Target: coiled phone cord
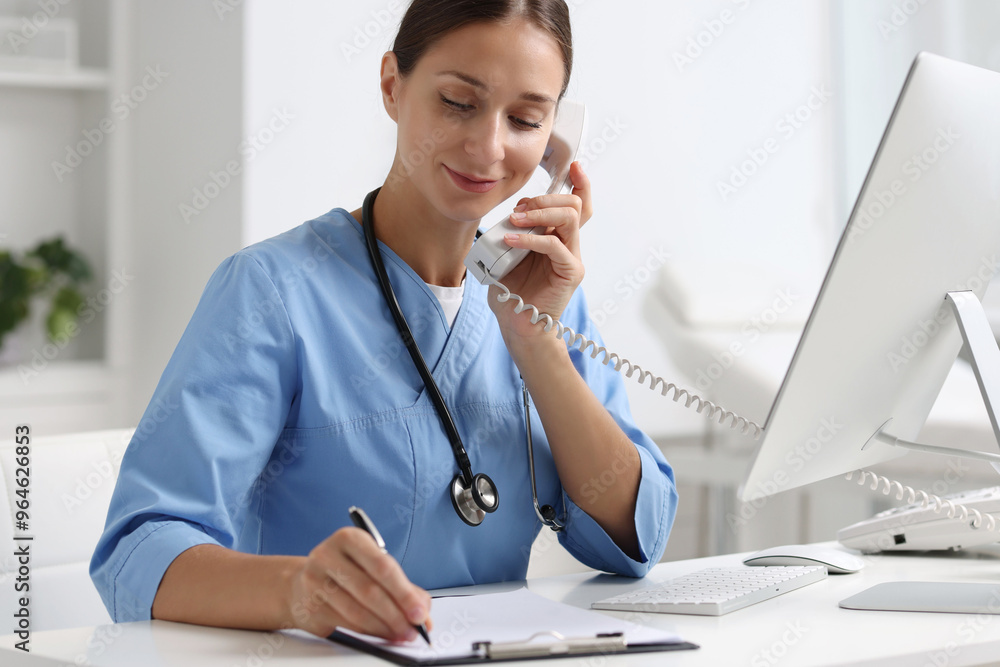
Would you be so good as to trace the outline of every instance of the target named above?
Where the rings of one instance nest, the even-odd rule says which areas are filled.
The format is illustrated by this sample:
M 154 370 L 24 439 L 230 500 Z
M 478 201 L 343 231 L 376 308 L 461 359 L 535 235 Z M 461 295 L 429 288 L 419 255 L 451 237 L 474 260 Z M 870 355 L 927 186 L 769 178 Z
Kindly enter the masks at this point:
M 655 391 L 658 385 L 663 396 L 673 391 L 672 400 L 678 403 L 683 396 L 685 408 L 696 404 L 695 411 L 712 419 L 718 417 L 718 423 L 723 424 L 727 421 L 730 428 L 759 439 L 763 431 L 761 426 L 693 393 L 668 382 L 580 334 L 531 304 L 526 304 L 522 298 L 511 291 L 487 272 L 486 277 L 488 283 L 499 288 L 502 292 L 497 297 L 498 302 L 504 303 L 512 299 L 516 301 L 514 310 L 516 314 L 530 309 L 532 325 L 542 322 L 546 333 L 556 329 L 557 336 L 563 339 L 569 347 L 577 347 L 583 353 L 590 347 L 590 356 L 595 359 L 602 354 L 601 364 L 608 365 L 614 360 L 613 370 L 620 372 L 625 368 L 624 375 L 629 378 L 638 373 L 637 381 L 644 386 L 646 379 L 650 378 L 649 388 Z M 988 531 L 1000 530 L 1000 526 L 994 516 L 921 490 L 917 490 L 869 471 L 859 470 L 847 474 L 845 479 L 850 482 L 858 474 L 857 484 L 863 486 L 871 482 L 870 489 L 876 491 L 881 485 L 883 495 L 889 495 L 895 487 L 896 499 L 901 501 L 906 494 L 908 503 L 920 502 L 922 507 L 932 506 L 935 513 L 965 521 L 972 516 L 972 528 L 980 528 L 984 523 Z M 563 337 L 568 333 L 569 339 Z
M 623 373 L 625 377 L 631 378 L 638 373 L 637 380 L 643 387 L 648 377 L 650 380 L 649 389 L 656 391 L 659 384 L 661 396 L 666 396 L 672 391 L 672 401 L 679 402 L 683 398 L 685 407 L 694 407 L 695 411 L 731 428 L 756 440 L 761 436 L 763 430 L 761 426 L 689 391 L 659 377 L 578 333 L 546 313 L 541 313 L 533 304 L 526 304 L 520 296 L 512 292 L 486 271 L 486 279 L 489 284 L 498 287 L 503 292 L 497 296 L 497 301 L 503 303 L 513 299 L 517 301 L 514 310 L 517 314 L 530 309 L 532 325 L 543 321 L 545 331 L 549 332 L 556 328 L 557 337 L 562 338 L 568 333 L 569 339 L 563 339 L 570 348 L 577 346 L 581 352 L 587 352 L 587 348 L 591 348 L 590 356 L 595 359 L 603 353 L 601 361 L 606 367 L 614 360 L 613 370 Z
M 933 505 L 933 511 L 938 514 L 947 513 L 947 518 L 956 518 L 965 522 L 972 515 L 972 528 L 980 528 L 986 521 L 986 529 L 990 531 L 997 530 L 998 522 L 991 514 L 983 514 L 978 510 L 920 490 L 915 490 L 898 482 L 865 470 L 858 470 L 847 474 L 845 480 L 851 481 L 856 472 L 858 474 L 857 485 L 864 486 L 871 480 L 870 489 L 875 492 L 881 485 L 883 495 L 887 496 L 896 488 L 896 500 L 902 500 L 904 495 L 907 495 L 907 503 L 916 503 L 919 496 L 919 502 L 923 508 Z

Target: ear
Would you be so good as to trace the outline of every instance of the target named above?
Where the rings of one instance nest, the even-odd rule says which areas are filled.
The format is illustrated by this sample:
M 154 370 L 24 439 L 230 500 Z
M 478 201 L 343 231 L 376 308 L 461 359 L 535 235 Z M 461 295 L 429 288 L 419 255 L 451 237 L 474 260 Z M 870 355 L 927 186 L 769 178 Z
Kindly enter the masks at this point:
M 382 56 L 380 75 L 380 87 L 384 106 L 388 114 L 393 121 L 398 123 L 398 105 L 402 79 L 398 69 L 398 62 L 396 56 L 392 51 L 388 51 Z

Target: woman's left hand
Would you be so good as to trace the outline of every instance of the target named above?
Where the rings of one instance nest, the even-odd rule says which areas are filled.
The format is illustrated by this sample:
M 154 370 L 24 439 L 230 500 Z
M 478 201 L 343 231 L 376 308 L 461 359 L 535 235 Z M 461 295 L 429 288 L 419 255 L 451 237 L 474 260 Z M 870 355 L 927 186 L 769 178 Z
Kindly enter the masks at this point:
M 572 162 L 569 175 L 573 186 L 571 194 L 554 194 L 522 199 L 511 216 L 511 222 L 519 228 L 546 227 L 545 234 L 507 234 L 504 240 L 513 248 L 525 248 L 531 251 L 524 260 L 501 280 L 512 292 L 519 295 L 526 303 L 535 305 L 539 311 L 558 319 L 585 275 L 580 253 L 580 229 L 592 216 L 591 183 L 578 162 Z M 530 324 L 530 310 L 514 314 L 514 301 L 500 303 L 495 298 L 503 292 L 494 286 L 489 289 L 489 304 L 499 322 L 503 335 L 509 347 L 514 341 L 546 334 L 541 323 Z

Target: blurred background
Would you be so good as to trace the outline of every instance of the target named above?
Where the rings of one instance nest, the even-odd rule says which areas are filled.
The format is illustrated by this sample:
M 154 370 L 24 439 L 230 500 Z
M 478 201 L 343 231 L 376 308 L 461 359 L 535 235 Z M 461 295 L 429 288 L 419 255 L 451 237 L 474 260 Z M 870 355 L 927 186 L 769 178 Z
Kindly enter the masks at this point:
M 77 290 L 59 303 L 79 317 L 54 343 L 45 337 L 50 296 L 33 299 L 31 315 L 4 337 L 0 355 L 0 435 L 6 438 L 18 423 L 30 423 L 36 437 L 135 426 L 212 270 L 229 254 L 340 206 L 352 211 L 385 178 L 395 149 L 395 126 L 383 110 L 378 90 L 379 58 L 389 49 L 406 5 L 403 0 L 0 0 L 0 253 L 20 257 L 44 241 L 62 237 L 62 271 L 53 284 Z M 594 186 L 595 215 L 583 232 L 585 287 L 592 315 L 610 348 L 664 376 L 763 424 L 913 58 L 922 49 L 1000 71 L 1000 4 L 986 0 L 664 0 L 570 0 L 576 54 L 568 96 L 588 104 L 589 126 L 581 158 Z M 782 494 L 760 508 L 738 504 L 734 493 L 755 447 L 752 440 L 721 428 L 629 380 L 634 416 L 673 462 L 683 500 L 666 558 L 683 558 L 789 542 L 834 539 L 836 529 L 881 508 L 879 500 L 839 479 Z M 971 375 L 959 364 L 925 430 L 927 440 L 997 447 Z M 942 458 L 911 456 L 886 468 L 909 483 L 948 492 L 994 484 L 995 472 L 970 465 L 955 475 Z M 536 551 L 553 569 L 566 569 L 551 538 L 543 534 Z M 90 266 L 90 280 L 70 270 L 80 258 Z

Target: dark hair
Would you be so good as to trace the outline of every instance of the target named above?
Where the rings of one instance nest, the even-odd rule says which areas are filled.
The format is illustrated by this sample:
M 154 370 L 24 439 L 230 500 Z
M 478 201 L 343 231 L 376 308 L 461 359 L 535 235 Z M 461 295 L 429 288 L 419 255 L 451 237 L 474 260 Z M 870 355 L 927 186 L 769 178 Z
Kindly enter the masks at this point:
M 418 61 L 431 46 L 450 32 L 472 22 L 506 22 L 516 18 L 524 18 L 551 34 L 562 50 L 564 65 L 564 81 L 559 96 L 560 100 L 567 89 L 572 69 L 572 39 L 568 8 L 564 0 L 413 0 L 402 20 L 392 50 L 396 56 L 400 73 L 405 77 L 411 73 Z

